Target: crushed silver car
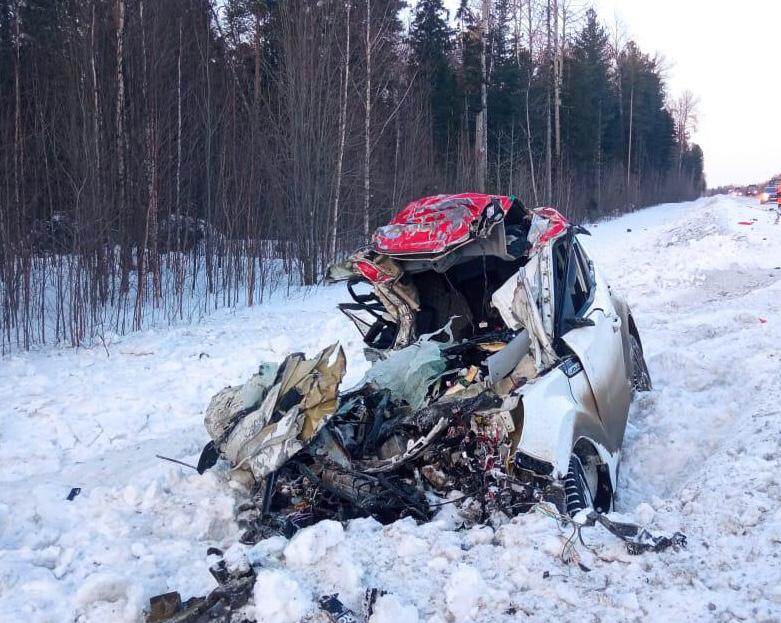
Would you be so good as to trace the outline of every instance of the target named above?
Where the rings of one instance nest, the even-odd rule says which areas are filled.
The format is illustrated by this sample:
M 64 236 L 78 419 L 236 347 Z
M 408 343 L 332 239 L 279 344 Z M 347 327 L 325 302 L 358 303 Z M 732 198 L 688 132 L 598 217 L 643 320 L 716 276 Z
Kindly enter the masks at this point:
M 245 541 L 253 542 L 279 532 L 286 535 L 323 518 L 347 519 L 367 515 L 387 523 L 405 515 L 425 521 L 443 503 L 457 504 L 465 518 L 486 522 L 524 512 L 543 500 L 554 503 L 562 515 L 589 509 L 607 513 L 612 507 L 622 442 L 633 392 L 651 389 L 637 326 L 625 301 L 608 287 L 577 238 L 589 233 L 550 208 L 526 209 L 515 197 L 463 194 L 428 197 L 409 204 L 346 261 L 329 267 L 327 282 L 345 282 L 352 300 L 339 306 L 361 331 L 372 366 L 356 388 L 339 390 L 346 364 L 342 349 L 334 344 L 310 359 L 299 353 L 278 364 L 264 364 L 244 386 L 222 390 L 207 409 L 206 426 L 213 441 L 205 448 L 198 469 L 206 469 L 222 456 L 255 491 L 255 499 L 244 506 Z

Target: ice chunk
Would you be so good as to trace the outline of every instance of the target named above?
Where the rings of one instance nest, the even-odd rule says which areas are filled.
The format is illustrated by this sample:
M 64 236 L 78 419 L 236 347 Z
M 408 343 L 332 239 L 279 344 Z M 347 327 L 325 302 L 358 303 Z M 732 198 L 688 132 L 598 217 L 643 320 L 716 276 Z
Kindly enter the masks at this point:
M 345 540 L 344 530 L 340 522 L 329 520 L 323 520 L 315 525 L 305 528 L 294 535 L 284 551 L 285 558 L 288 564 L 294 566 L 307 566 L 315 563 L 324 557 L 329 550 Z
M 479 571 L 474 567 L 464 564 L 460 564 L 448 581 L 445 588 L 445 599 L 448 610 L 456 622 L 464 621 L 470 618 L 475 618 L 477 612 L 480 599 L 486 589 L 486 585 Z
M 311 606 L 312 600 L 303 590 L 296 580 L 286 572 L 278 569 L 261 569 L 257 575 L 253 593 L 254 598 L 255 620 L 259 623 L 297 623 L 302 620 Z
M 405 605 L 395 596 L 391 594 L 386 594 L 379 597 L 375 603 L 373 613 L 369 620 L 369 623 L 396 623 L 400 622 L 409 623 L 418 623 L 419 617 L 417 609 L 412 605 Z

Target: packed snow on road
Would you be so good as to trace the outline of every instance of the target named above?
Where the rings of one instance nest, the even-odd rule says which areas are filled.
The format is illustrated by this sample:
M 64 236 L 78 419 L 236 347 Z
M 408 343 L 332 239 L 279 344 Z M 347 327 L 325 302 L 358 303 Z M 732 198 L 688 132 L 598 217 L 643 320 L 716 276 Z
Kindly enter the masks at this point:
M 214 589 L 207 549 L 218 548 L 229 566 L 251 565 L 257 570 L 252 599 L 244 611 L 249 620 L 280 623 L 329 620 L 316 603 L 321 596 L 336 593 L 346 606 L 359 613 L 367 589 L 380 589 L 370 622 L 494 622 L 519 620 L 656 620 L 777 621 L 781 619 L 781 459 L 777 450 L 781 436 L 781 227 L 773 224 L 774 216 L 752 199 L 717 197 L 654 207 L 589 227 L 593 235 L 580 239 L 597 266 L 628 300 L 638 324 L 655 389 L 638 395 L 630 410 L 613 519 L 631 521 L 662 533 L 686 533 L 687 548 L 632 556 L 621 541 L 599 528 L 583 528 L 580 540 L 571 526 L 540 510 L 517 516 L 502 525 L 465 527 L 454 505 L 443 505 L 432 521 L 419 524 L 409 517 L 384 526 L 372 519 L 319 522 L 287 539 L 278 535 L 251 546 L 239 544 L 236 513 L 247 494 L 229 478 L 225 463 L 201 475 L 188 467 L 157 458 L 164 455 L 194 465 L 206 440 L 202 417 L 211 397 L 225 386 L 244 382 L 262 361 L 280 361 L 293 350 L 312 354 L 339 340 L 347 356 L 346 389 L 367 371 L 360 336 L 335 307 L 345 297 L 342 285 L 302 290 L 255 308 L 218 312 L 201 324 L 105 338 L 105 346 L 76 350 L 50 348 L 0 358 L 0 621 L 142 621 L 151 596 L 176 590 L 186 599 Z

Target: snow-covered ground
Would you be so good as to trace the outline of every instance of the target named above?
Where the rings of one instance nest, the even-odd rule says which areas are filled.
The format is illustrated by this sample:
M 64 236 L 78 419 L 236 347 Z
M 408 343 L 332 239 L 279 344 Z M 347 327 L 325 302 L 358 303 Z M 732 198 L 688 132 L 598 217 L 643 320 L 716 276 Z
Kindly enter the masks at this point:
M 176 589 L 185 597 L 205 594 L 215 585 L 207 570 L 206 549 L 212 545 L 262 564 L 250 613 L 267 622 L 324 621 L 313 601 L 321 594 L 338 591 L 347 604 L 359 610 L 364 589 L 375 586 L 390 593 L 379 601 L 373 623 L 536 620 L 623 621 L 781 621 L 781 225 L 774 226 L 772 214 L 751 200 L 722 197 L 658 206 L 594 226 L 584 244 L 613 285 L 627 296 L 639 325 L 655 389 L 633 403 L 625 445 L 616 507 L 627 517 L 668 533 L 678 529 L 688 535 L 688 549 L 630 557 L 621 542 L 597 528 L 582 531 L 587 546 L 575 543 L 576 564 L 565 564 L 561 555 L 572 532 L 541 513 L 520 516 L 500 528 L 477 527 L 462 531 L 452 508 L 445 505 L 435 521 L 420 526 L 406 519 L 384 527 L 371 520 L 355 520 L 346 527 L 326 521 L 287 540 L 277 537 L 252 548 L 238 545 L 234 508 L 242 493 L 228 486 L 225 469 L 199 474 L 155 457 L 157 453 L 193 463 L 207 438 L 201 417 L 211 395 L 224 386 L 244 381 L 262 360 L 280 360 L 290 351 L 314 352 L 339 339 L 348 354 L 348 385 L 366 369 L 356 331 L 334 306 L 343 296 L 342 288 L 326 288 L 275 299 L 260 308 L 218 313 L 199 325 L 135 334 L 89 350 L 52 349 L 0 358 L 0 621 L 141 621 L 149 596 Z M 73 486 L 82 490 L 71 502 L 65 499 Z

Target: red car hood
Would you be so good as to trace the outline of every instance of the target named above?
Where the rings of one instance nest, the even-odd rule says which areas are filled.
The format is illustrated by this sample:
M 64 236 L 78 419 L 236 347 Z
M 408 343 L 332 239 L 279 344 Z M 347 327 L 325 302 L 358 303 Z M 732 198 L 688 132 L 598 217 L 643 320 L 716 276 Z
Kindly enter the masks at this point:
M 510 197 L 471 193 L 463 193 L 452 195 L 439 195 L 422 198 L 410 203 L 397 213 L 388 225 L 380 227 L 373 234 L 372 245 L 377 251 L 387 255 L 402 254 L 438 254 L 464 243 L 476 229 L 484 210 L 495 198 L 506 215 L 513 201 Z

